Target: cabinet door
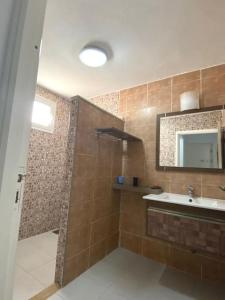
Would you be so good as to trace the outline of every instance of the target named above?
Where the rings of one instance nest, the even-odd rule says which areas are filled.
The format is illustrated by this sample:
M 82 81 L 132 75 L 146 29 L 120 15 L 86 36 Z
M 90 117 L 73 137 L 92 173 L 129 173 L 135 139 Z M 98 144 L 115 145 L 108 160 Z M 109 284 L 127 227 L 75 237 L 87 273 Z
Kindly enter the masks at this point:
M 179 216 L 179 212 L 169 212 L 165 211 L 165 213 L 161 210 L 157 211 L 157 209 L 148 209 L 147 231 L 147 235 L 167 241 L 176 243 L 187 248 L 192 250 L 204 252 L 217 255 L 225 256 L 225 224 L 220 224 L 216 223 L 196 217 L 185 216 L 181 214 Z

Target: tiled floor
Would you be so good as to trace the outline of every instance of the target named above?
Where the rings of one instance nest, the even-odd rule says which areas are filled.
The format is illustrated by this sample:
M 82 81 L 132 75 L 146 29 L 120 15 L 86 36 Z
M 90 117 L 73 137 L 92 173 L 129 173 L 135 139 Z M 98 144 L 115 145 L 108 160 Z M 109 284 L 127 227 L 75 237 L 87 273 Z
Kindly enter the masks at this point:
M 45 288 L 51 285 L 54 281 L 57 246 L 58 235 L 51 232 L 48 232 L 43 234 L 32 237 L 18 242 L 17 254 L 16 271 L 14 290 L 14 295 L 13 300 L 27 300 L 41 291 Z
M 188 275 L 166 267 L 160 264 L 122 249 L 117 249 L 103 260 L 98 263 L 64 288 L 48 299 L 51 300 L 189 300 L 193 299 L 206 300 L 225 300 L 225 289 L 223 286 L 206 282 L 202 282 Z

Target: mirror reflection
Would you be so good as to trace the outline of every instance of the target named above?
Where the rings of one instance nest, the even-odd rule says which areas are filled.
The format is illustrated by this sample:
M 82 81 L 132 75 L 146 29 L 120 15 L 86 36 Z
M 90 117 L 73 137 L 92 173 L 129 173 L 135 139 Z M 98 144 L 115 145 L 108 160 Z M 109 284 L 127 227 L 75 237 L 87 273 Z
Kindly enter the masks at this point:
M 209 111 L 189 114 L 168 116 L 159 118 L 160 122 L 159 159 L 159 167 L 178 167 L 197 168 L 218 169 L 222 169 L 222 152 L 221 133 L 223 122 L 223 110 L 216 110 L 214 111 Z

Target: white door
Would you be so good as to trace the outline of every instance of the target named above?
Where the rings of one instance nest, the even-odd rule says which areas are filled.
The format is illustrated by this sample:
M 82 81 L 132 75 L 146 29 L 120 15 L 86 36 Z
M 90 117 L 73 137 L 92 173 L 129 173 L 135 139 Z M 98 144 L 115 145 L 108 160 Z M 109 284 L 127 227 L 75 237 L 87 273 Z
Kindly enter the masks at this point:
M 34 97 L 36 84 L 39 58 L 39 51 L 45 12 L 46 0 L 0 0 L 1 4 L 0 19 L 1 30 L 0 31 L 0 66 L 1 70 L 0 77 L 0 300 L 12 300 L 13 280 L 15 261 L 16 247 L 18 235 L 22 189 L 22 185 L 23 181 L 18 182 L 18 174 L 22 174 L 26 172 L 26 159 L 31 118 L 32 105 Z

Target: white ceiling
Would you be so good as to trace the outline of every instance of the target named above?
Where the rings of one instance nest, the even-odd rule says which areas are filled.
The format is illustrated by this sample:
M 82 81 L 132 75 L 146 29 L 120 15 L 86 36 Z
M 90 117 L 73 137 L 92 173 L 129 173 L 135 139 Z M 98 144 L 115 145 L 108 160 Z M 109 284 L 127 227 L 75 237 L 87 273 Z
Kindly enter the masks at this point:
M 110 92 L 177 74 L 225 62 L 225 0 L 220 0 L 48 0 L 48 4 L 44 29 L 42 51 L 38 79 L 38 83 L 64 96 L 73 96 L 78 94 L 86 98 Z M 112 48 L 113 56 L 105 66 L 95 69 L 87 67 L 79 61 L 78 54 L 85 45 L 92 41 L 100 41 L 108 44 Z

